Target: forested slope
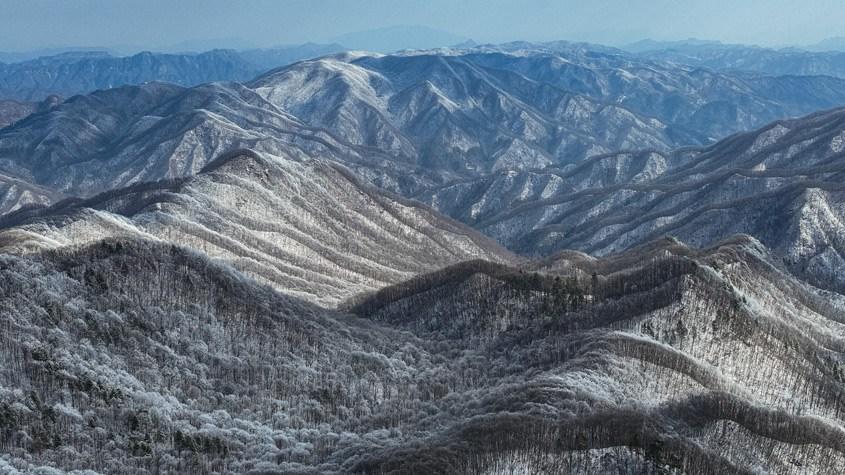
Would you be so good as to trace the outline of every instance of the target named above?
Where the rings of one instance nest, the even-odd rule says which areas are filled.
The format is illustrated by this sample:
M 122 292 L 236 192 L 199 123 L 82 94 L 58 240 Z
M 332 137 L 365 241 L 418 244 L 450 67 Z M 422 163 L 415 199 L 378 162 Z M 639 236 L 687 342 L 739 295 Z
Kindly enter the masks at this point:
M 88 200 L 68 200 L 50 208 L 26 210 L 7 216 L 0 224 L 0 251 L 21 254 L 62 246 L 77 246 L 112 236 L 120 236 L 162 240 L 199 250 L 283 291 L 328 306 L 362 291 L 373 290 L 449 264 L 475 258 L 509 261 L 515 258 L 493 241 L 418 204 L 387 195 L 364 184 L 340 166 L 321 161 L 299 162 L 242 150 L 223 155 L 192 178 L 137 185 L 99 195 Z
M 481 230 L 517 252 L 542 255 L 566 249 L 575 249 L 597 255 L 617 252 L 669 235 L 696 246 L 707 246 L 738 232 L 753 235 L 787 262 L 792 271 L 818 286 L 841 291 L 845 290 L 843 226 L 845 219 L 845 196 L 842 185 L 845 166 L 845 110 L 841 108 L 774 123 L 755 131 L 731 136 L 711 146 L 698 149 L 680 149 L 668 154 L 654 151 L 624 152 L 595 157 L 567 169 L 550 169 L 500 174 L 478 180 L 456 182 L 418 196 L 434 207 Z
M 476 260 L 384 290 L 354 303 L 357 317 L 320 308 L 283 295 L 197 253 L 165 243 L 140 240 L 107 240 L 80 247 L 47 250 L 24 257 L 4 256 L 0 262 L 0 309 L 4 311 L 0 403 L 4 470 L 13 473 L 44 465 L 109 473 L 513 473 L 723 473 L 727 472 L 832 473 L 845 461 L 843 421 L 843 300 L 802 285 L 773 264 L 759 242 L 742 237 L 705 251 L 695 251 L 673 241 L 656 242 L 649 251 L 594 261 L 573 255 L 531 265 L 541 273 Z

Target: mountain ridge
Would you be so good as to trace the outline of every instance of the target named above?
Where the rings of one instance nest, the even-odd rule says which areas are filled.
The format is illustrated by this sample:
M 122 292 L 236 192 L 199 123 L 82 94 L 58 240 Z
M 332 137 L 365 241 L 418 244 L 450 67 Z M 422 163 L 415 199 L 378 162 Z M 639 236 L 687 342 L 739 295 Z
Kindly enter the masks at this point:
M 0 166 L 4 171 L 55 191 L 83 197 L 131 183 L 194 174 L 213 157 L 231 148 L 252 148 L 269 154 L 331 159 L 351 167 L 355 173 L 382 188 L 407 196 L 459 179 L 474 178 L 500 170 L 519 170 L 550 166 L 565 167 L 590 157 L 627 149 L 653 149 L 665 154 L 681 145 L 708 144 L 713 136 L 745 129 L 768 121 L 845 101 L 835 78 L 735 77 L 689 69 L 671 70 L 664 66 L 613 54 L 591 52 L 576 45 L 560 52 L 529 50 L 510 51 L 461 50 L 454 53 L 411 52 L 389 56 L 347 52 L 276 69 L 247 84 L 213 83 L 188 88 L 162 83 L 127 86 L 72 98 L 0 131 Z
M 208 163 L 195 177 L 135 185 L 128 188 L 113 190 L 86 200 L 69 200 L 45 209 L 25 210 L 10 214 L 1 221 L 3 252 L 26 254 L 59 246 L 78 245 L 114 235 L 164 240 L 197 249 L 225 261 L 264 283 L 329 307 L 344 297 L 448 263 L 481 256 L 508 261 L 514 258 L 488 238 L 419 204 L 388 195 L 364 185 L 339 165 L 319 161 L 297 162 L 282 158 L 265 157 L 253 151 L 233 150 Z
M 842 248 L 836 235 L 841 211 L 841 185 L 845 109 L 833 109 L 798 119 L 778 121 L 754 132 L 734 135 L 709 147 L 677 151 L 670 154 L 651 152 L 622 153 L 596 157 L 566 171 L 514 172 L 471 182 L 458 182 L 418 197 L 440 210 L 474 226 L 521 252 L 544 254 L 568 247 L 599 255 L 615 252 L 670 234 L 702 247 L 734 233 L 753 234 L 779 253 L 799 273 L 817 285 L 839 289 L 842 283 L 837 276 Z M 807 273 L 807 266 L 816 269 Z
M 5 64 L 0 63 L 0 99 L 10 99 L 22 101 L 40 101 L 50 95 L 58 95 L 67 97 L 125 85 L 137 85 L 152 81 L 162 81 L 187 86 L 192 86 L 215 81 L 246 81 L 269 69 L 313 57 L 336 53 L 346 48 L 336 44 L 324 45 L 308 43 L 302 45 L 261 49 L 234 50 L 216 49 L 198 53 L 170 53 L 143 51 L 127 56 L 117 56 L 105 51 L 72 51 Z
M 201 471 L 210 465 L 224 472 L 375 473 L 389 471 L 549 472 L 579 468 L 607 474 L 624 466 L 640 472 L 751 473 L 757 468 L 830 472 L 845 458 L 845 432 L 842 426 L 842 297 L 831 298 L 794 279 L 751 237 L 737 237 L 706 250 L 695 250 L 669 239 L 649 245 L 652 258 L 635 251 L 594 261 L 576 272 L 559 258 L 542 274 L 515 269 L 478 278 L 477 263 L 465 263 L 466 277 L 446 282 L 424 276 L 403 284 L 399 300 L 373 295 L 380 306 L 358 306 L 359 317 L 329 311 L 283 295 L 199 254 L 164 242 L 112 239 L 25 256 L 2 255 L 0 301 L 14 309 L 12 351 L 2 355 L 27 367 L 15 380 L 37 396 L 11 391 L 0 393 L 3 419 L 32 438 L 2 439 L 13 455 L 39 447 L 31 463 L 66 468 Z M 85 449 L 93 437 L 114 444 L 109 457 L 87 457 Z M 74 400 L 60 402 L 51 386 L 68 384 Z M 2 466 L 27 471 L 29 461 L 4 457 Z M 48 325 L 53 327 L 50 348 L 40 344 L 38 334 Z M 330 443 L 337 435 L 327 427 L 345 430 L 344 442 Z M 274 378 L 298 383 L 272 387 Z M 129 265 L 139 280 L 119 271 Z M 92 344 L 100 345 L 95 358 L 89 355 Z

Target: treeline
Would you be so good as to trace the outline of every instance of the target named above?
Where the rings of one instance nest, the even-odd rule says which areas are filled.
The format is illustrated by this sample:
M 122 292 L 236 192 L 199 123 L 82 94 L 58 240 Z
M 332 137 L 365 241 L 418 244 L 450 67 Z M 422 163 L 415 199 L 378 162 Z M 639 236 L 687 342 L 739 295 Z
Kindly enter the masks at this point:
M 576 417 L 564 417 L 557 421 L 530 415 L 490 415 L 464 424 L 447 438 L 431 440 L 424 444 L 396 449 L 360 462 L 354 470 L 361 473 L 608 473 L 694 473 L 699 474 L 754 473 L 749 466 L 781 459 L 784 467 L 812 466 L 821 473 L 836 473 L 845 453 L 843 430 L 817 418 L 797 417 L 781 412 L 755 407 L 728 394 L 716 392 L 679 401 L 651 411 L 640 409 L 604 409 Z M 733 445 L 711 450 L 687 439 L 698 435 L 703 427 L 715 426 L 716 432 L 725 430 L 730 423 L 747 430 L 753 448 Z
M 628 317 L 631 311 L 640 312 L 658 305 L 664 305 L 678 296 L 677 278 L 697 271 L 697 265 L 693 260 L 675 256 L 658 260 L 630 271 L 613 273 L 607 276 L 595 274 L 585 279 L 579 272 L 569 276 L 532 272 L 482 260 L 468 261 L 408 280 L 347 302 L 347 309 L 358 315 L 412 327 L 422 331 L 438 331 L 454 337 L 462 337 L 493 329 L 491 335 L 519 323 L 553 321 L 558 330 L 573 331 L 603 326 Z

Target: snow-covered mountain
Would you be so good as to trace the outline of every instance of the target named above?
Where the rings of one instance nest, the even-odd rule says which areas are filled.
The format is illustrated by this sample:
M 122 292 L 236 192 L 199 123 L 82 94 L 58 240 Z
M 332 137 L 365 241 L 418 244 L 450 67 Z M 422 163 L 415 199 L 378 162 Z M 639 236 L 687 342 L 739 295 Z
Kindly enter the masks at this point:
M 751 75 L 744 73 L 716 72 L 699 67 L 644 59 L 640 57 L 612 52 L 602 52 L 582 46 L 552 44 L 535 46 L 502 54 L 485 52 L 472 60 L 482 66 L 512 71 L 536 81 L 540 81 L 573 92 L 613 103 L 640 114 L 655 118 L 676 128 L 694 132 L 705 142 L 719 139 L 736 132 L 757 128 L 775 120 L 802 115 L 845 104 L 842 93 L 843 79 L 823 76 L 779 76 Z
M 222 82 L 189 87 L 157 82 L 99 91 L 49 105 L 0 132 L 0 473 L 188 473 L 200 474 L 435 473 L 489 474 L 592 473 L 839 473 L 845 458 L 845 108 L 794 119 L 784 118 L 845 100 L 839 78 L 726 74 L 636 58 L 613 49 L 559 42 L 540 45 L 521 43 L 385 55 L 349 52 L 279 68 L 245 84 Z
M 239 51 L 219 49 L 198 53 L 169 53 L 143 52 L 127 56 L 115 56 L 103 51 L 73 51 L 6 64 L 0 63 L 0 99 L 13 99 L 21 101 L 40 101 L 51 95 L 68 97 L 98 90 L 155 81 L 167 82 L 185 86 L 191 86 L 214 81 L 246 81 L 267 70 L 302 60 L 344 51 L 341 45 L 307 43 L 301 45 Z
M 4 308 L 0 403 L 2 419 L 0 469 L 9 474 L 88 469 L 99 473 L 569 473 L 752 473 L 756 471 L 834 473 L 845 461 L 842 399 L 843 298 L 821 293 L 795 280 L 752 238 L 739 238 L 709 250 L 696 251 L 666 240 L 632 253 L 598 260 L 575 254 L 518 269 L 477 261 L 425 276 L 356 301 L 353 315 L 323 309 L 280 294 L 195 252 L 154 240 L 107 240 L 23 256 L 0 255 L 0 308 Z
M 668 149 L 680 145 L 702 144 L 731 133 L 756 127 L 780 118 L 804 114 L 845 103 L 844 80 L 821 77 L 784 78 L 734 76 L 640 60 L 622 55 L 570 48 L 563 51 L 524 45 L 525 49 L 504 52 L 482 47 L 480 51 L 468 50 L 421 52 L 385 56 L 349 55 L 308 61 L 275 71 L 249 83 L 260 95 L 306 122 L 331 129 L 351 141 L 416 156 L 423 164 L 487 171 L 497 169 L 535 167 L 579 161 L 585 157 L 622 149 Z M 454 155 L 465 157 L 455 164 Z
M 389 119 L 379 107 L 387 104 L 370 87 L 354 80 L 354 74 L 366 74 L 364 70 L 337 58 L 304 63 L 257 80 L 248 87 L 233 83 L 219 83 L 189 88 L 160 83 L 124 87 L 71 98 L 57 108 L 34 116 L 0 132 L 0 166 L 8 171 L 63 192 L 84 196 L 135 182 L 189 175 L 199 170 L 209 159 L 232 148 L 246 147 L 278 155 L 334 159 L 350 166 L 380 187 L 404 193 L 418 192 L 422 187 L 462 176 L 477 176 L 491 169 L 535 167 L 563 160 L 577 160 L 588 154 L 639 146 L 653 146 L 667 151 L 672 142 L 662 123 L 581 97 L 569 97 L 561 91 L 554 92 L 566 114 L 574 118 L 565 130 L 559 121 L 483 81 L 476 93 L 461 92 L 460 107 L 428 81 L 408 89 L 394 100 L 395 117 Z M 302 68 L 323 67 L 329 68 L 325 76 L 298 79 L 307 82 L 310 90 L 293 79 Z M 294 91 L 311 106 L 292 104 Z M 604 138 L 592 139 L 592 130 L 604 130 Z M 394 118 L 405 125 L 405 132 L 391 122 Z M 323 91 L 316 97 L 305 97 L 307 91 Z M 332 103 L 337 98 L 344 106 Z
M 23 208 L 38 207 L 43 207 L 62 200 L 65 196 L 50 189 L 34 185 L 28 181 L 10 174 L 0 173 L 0 214 L 17 211 Z
M 406 175 L 410 165 L 384 151 L 359 147 L 344 141 L 326 130 L 310 126 L 278 108 L 250 89 L 237 83 L 215 83 L 189 88 L 163 83 L 149 83 L 141 86 L 128 86 L 74 97 L 48 111 L 36 114 L 0 132 L 0 169 L 61 192 L 83 197 L 135 183 L 187 176 L 197 173 L 213 158 L 232 149 L 245 148 L 296 159 L 320 158 L 343 163 L 351 167 L 366 167 L 366 177 L 388 189 L 418 189 L 420 185 L 434 183 L 424 172 L 415 172 L 413 181 L 406 184 L 391 178 Z
M 499 170 L 521 170 L 576 163 L 588 157 L 624 150 L 651 149 L 666 153 L 680 145 L 709 143 L 713 138 L 777 119 L 845 103 L 845 81 L 827 77 L 735 77 L 700 70 L 679 68 L 576 47 L 554 49 L 512 45 L 514 50 L 481 48 L 383 55 L 349 53 L 302 62 L 272 71 L 247 84 L 215 83 L 188 88 L 159 82 L 123 87 L 75 97 L 0 131 L 0 170 L 63 193 L 85 196 L 137 182 L 190 175 L 201 169 L 211 158 L 236 147 L 296 158 L 317 158 L 340 161 L 377 186 L 409 196 L 451 180 L 483 176 Z
M 668 154 L 652 151 L 612 154 L 594 158 L 565 169 L 502 173 L 483 179 L 453 183 L 419 197 L 436 208 L 474 226 L 512 248 L 522 252 L 543 254 L 564 249 L 578 249 L 598 255 L 614 252 L 670 234 L 695 246 L 708 245 L 735 233 L 751 234 L 783 257 L 791 268 L 823 286 L 845 290 L 845 242 L 842 238 L 845 201 L 842 184 L 845 159 L 845 109 L 838 109 L 798 119 L 777 122 L 753 132 L 735 135 L 707 148 L 678 150 Z
M 769 75 L 787 75 L 806 76 L 823 75 L 841 78 L 845 77 L 845 51 L 804 51 L 796 49 L 782 50 L 741 45 L 728 45 L 703 43 L 699 44 L 654 45 L 650 48 L 640 52 L 641 56 L 650 59 L 706 68 L 719 71 L 745 71 Z
M 168 54 L 145 52 L 125 57 L 115 57 L 105 53 L 67 53 L 55 56 L 44 57 L 24 62 L 0 65 L 0 98 L 34 101 L 39 101 L 52 94 L 67 97 L 96 90 L 154 81 L 164 81 L 189 86 L 213 81 L 228 80 L 246 80 L 262 71 L 239 56 L 235 51 L 215 50 L 200 54 Z
M 288 294 L 329 307 L 362 291 L 371 291 L 453 263 L 480 258 L 509 263 L 513 256 L 489 239 L 414 202 L 386 196 L 359 181 L 341 166 L 322 161 L 300 162 L 273 156 L 262 157 L 252 151 L 234 151 L 215 160 L 191 178 L 137 185 L 104 193 L 87 200 L 68 200 L 46 209 L 30 209 L 7 215 L 0 233 L 0 252 L 20 254 L 40 253 L 57 247 L 78 246 L 112 237 L 155 239 L 190 248 L 227 263 L 255 279 Z
M 644 147 L 666 149 L 678 143 L 699 143 L 693 135 L 601 99 L 587 97 L 506 71 L 482 67 L 471 59 L 460 55 L 420 54 L 377 56 L 349 54 L 299 63 L 267 74 L 248 85 L 273 104 L 312 125 L 326 128 L 353 143 L 381 149 L 412 160 L 424 168 L 443 169 L 466 175 L 484 173 L 497 169 L 534 167 L 577 161 L 587 156 L 612 150 Z

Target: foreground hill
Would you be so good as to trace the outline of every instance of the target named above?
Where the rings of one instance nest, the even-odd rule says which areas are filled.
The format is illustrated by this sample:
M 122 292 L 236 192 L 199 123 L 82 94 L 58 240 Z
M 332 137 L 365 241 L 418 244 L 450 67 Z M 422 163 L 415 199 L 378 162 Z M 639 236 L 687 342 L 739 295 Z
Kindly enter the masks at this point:
M 51 208 L 27 210 L 12 214 L 0 223 L 0 251 L 24 254 L 65 246 L 77 246 L 109 237 L 153 238 L 199 250 L 285 292 L 328 306 L 362 291 L 373 290 L 449 264 L 476 258 L 508 262 L 512 257 L 491 240 L 420 205 L 385 195 L 361 183 L 342 167 L 322 161 L 300 162 L 237 150 L 216 159 L 192 178 L 152 183 L 115 190 L 84 201 L 70 199 Z
M 833 473 L 845 460 L 842 358 L 845 347 L 842 297 L 817 292 L 782 271 L 756 240 L 740 238 L 705 251 L 695 251 L 669 240 L 601 261 L 572 253 L 531 266 L 542 273 L 477 261 L 446 269 L 354 301 L 355 318 L 286 297 L 196 253 L 158 241 L 110 240 L 25 255 L 0 257 L 0 306 L 5 312 L 0 374 L 1 466 L 6 473 L 30 472 L 42 466 L 102 473 L 572 473 L 751 473 L 755 471 Z
M 845 290 L 843 226 L 845 199 L 842 186 L 845 163 L 845 110 L 839 109 L 794 120 L 777 122 L 752 133 L 736 135 L 705 149 L 682 149 L 669 154 L 655 152 L 620 153 L 597 157 L 569 169 L 501 174 L 477 181 L 457 182 L 420 197 L 436 208 L 474 226 L 513 249 L 524 252 L 544 254 L 564 249 L 577 249 L 599 255 L 618 251 L 670 234 L 695 245 L 708 245 L 735 233 L 752 234 L 785 259 L 789 267 L 818 285 Z

